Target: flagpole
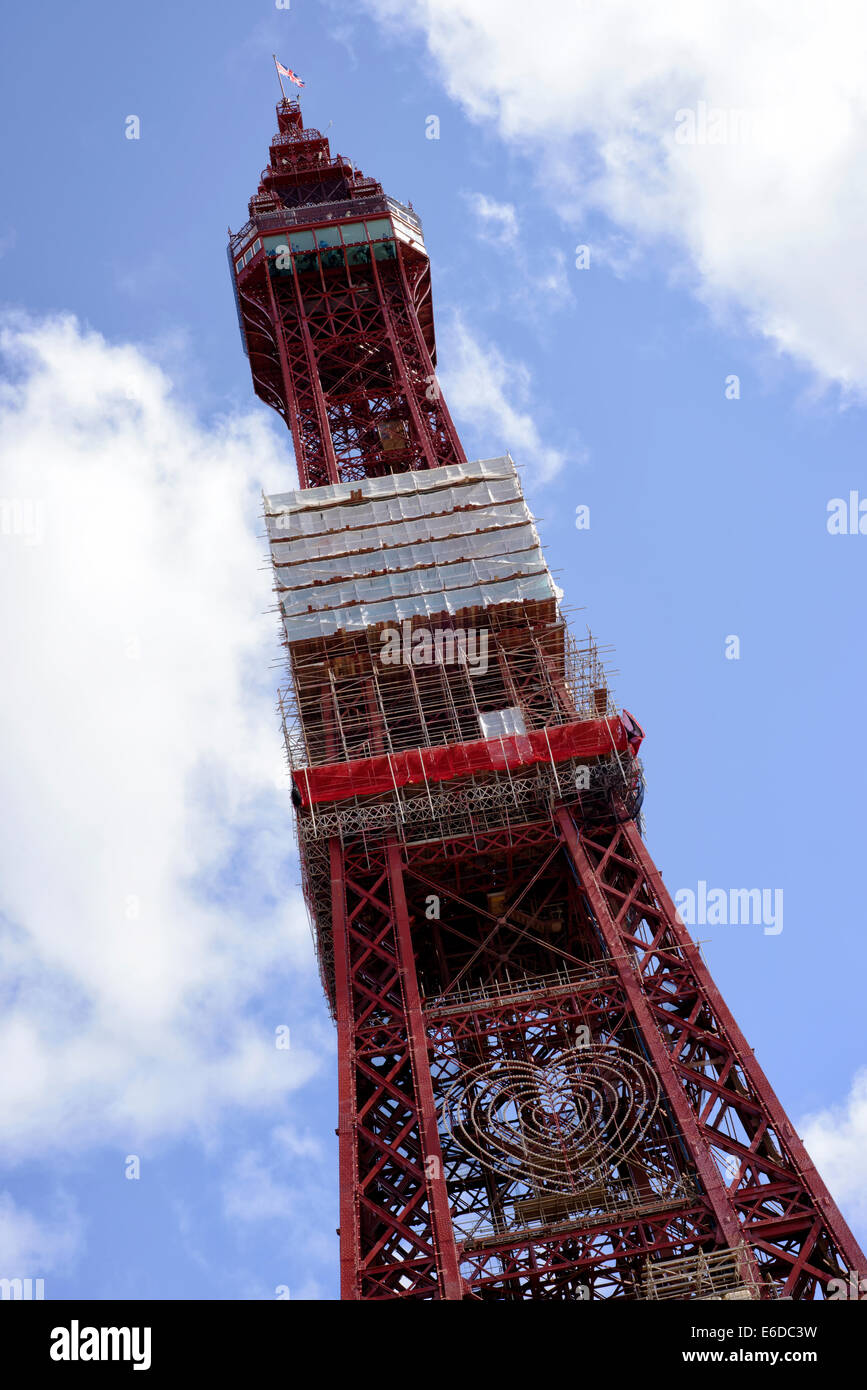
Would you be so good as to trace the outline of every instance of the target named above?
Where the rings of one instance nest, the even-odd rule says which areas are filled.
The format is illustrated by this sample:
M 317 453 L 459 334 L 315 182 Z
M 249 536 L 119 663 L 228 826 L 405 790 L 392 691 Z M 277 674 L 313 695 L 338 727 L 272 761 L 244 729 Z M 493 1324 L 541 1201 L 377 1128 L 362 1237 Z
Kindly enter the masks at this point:
M 277 64 L 276 54 L 272 52 L 272 56 L 275 67 L 275 72 L 277 76 L 280 87 L 283 100 L 286 101 L 286 96 L 281 76 Z

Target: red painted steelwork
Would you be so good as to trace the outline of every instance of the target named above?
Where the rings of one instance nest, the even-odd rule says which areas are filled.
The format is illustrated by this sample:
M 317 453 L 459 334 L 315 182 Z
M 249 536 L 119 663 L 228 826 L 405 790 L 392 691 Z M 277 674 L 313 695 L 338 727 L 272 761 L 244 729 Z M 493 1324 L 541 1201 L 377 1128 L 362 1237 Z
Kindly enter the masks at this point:
M 477 773 L 513 769 L 540 763 L 553 763 L 572 758 L 596 758 L 616 751 L 626 754 L 629 744 L 619 719 L 573 722 L 527 733 L 465 743 L 454 743 L 442 748 L 424 748 L 293 771 L 293 778 L 304 806 L 391 792 L 392 788 L 445 781 Z
M 293 766 L 305 892 L 314 920 L 320 966 L 337 1025 L 341 1296 L 346 1299 L 545 1300 L 678 1297 L 822 1297 L 830 1280 L 865 1271 L 865 1260 L 674 909 L 635 823 L 642 787 L 637 753 L 643 732 L 629 715 L 617 716 L 593 654 L 577 676 L 553 599 L 426 617 L 435 628 L 494 616 L 495 658 L 484 673 L 411 668 L 378 672 L 366 647 L 324 634 L 291 649 L 306 766 Z M 233 281 L 255 389 L 289 424 L 302 487 L 359 480 L 358 501 L 368 479 L 465 460 L 436 378 L 430 270 L 418 219 L 303 125 L 297 102 L 278 105 L 278 131 L 245 227 L 230 243 Z M 520 715 L 527 734 L 478 739 L 489 730 L 505 715 Z M 587 758 L 593 778 L 580 782 L 567 762 Z
M 327 138 L 303 125 L 299 104 L 284 100 L 277 107 L 279 129 L 258 191 L 250 203 L 250 221 L 229 243 L 241 329 L 257 394 L 280 413 L 291 430 L 301 486 L 309 487 L 464 461 L 465 455 L 435 377 L 436 354 L 430 298 L 430 267 L 417 217 L 341 156 L 332 156 Z

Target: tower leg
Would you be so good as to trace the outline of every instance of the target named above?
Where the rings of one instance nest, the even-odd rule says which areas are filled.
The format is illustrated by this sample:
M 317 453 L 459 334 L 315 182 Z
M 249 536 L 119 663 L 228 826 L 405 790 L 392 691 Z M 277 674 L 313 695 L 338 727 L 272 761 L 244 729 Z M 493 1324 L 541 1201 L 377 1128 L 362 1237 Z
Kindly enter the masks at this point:
M 579 835 L 568 811 L 558 812 L 559 825 L 599 929 L 618 968 L 690 1147 L 728 1243 L 736 1237 L 732 1221 L 779 1297 L 810 1298 L 831 1279 L 865 1268 L 863 1255 L 727 1007 L 684 926 L 637 829 L 632 821 L 603 832 Z
M 363 845 L 343 846 L 335 838 L 330 845 L 340 1088 L 338 1133 L 341 1189 L 341 1272 L 343 1299 L 406 1297 L 460 1299 L 464 1294 L 450 1217 L 430 1076 L 430 1067 L 404 889 L 400 850 L 395 842 L 367 851 Z

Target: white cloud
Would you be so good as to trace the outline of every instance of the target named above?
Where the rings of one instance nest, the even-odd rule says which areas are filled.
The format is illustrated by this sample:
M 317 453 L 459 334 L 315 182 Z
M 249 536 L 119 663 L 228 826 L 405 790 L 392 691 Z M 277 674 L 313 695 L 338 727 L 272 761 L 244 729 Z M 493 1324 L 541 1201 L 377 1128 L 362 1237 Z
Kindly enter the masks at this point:
M 483 238 L 502 246 L 509 247 L 516 244 L 519 234 L 519 223 L 514 205 L 497 201 L 482 193 L 472 193 L 466 195 L 467 202 L 479 222 L 480 234 Z
M 222 1185 L 222 1204 L 227 1218 L 244 1224 L 291 1218 L 303 1226 L 306 1240 L 311 1235 L 310 1222 L 313 1208 L 322 1196 L 321 1176 L 327 1169 L 326 1157 L 321 1142 L 308 1132 L 298 1133 L 289 1125 L 278 1125 L 270 1131 L 268 1147 L 246 1149 L 236 1156 Z M 334 1194 L 326 1187 L 329 1203 Z M 280 1173 L 280 1181 L 275 1179 L 274 1172 Z
M 206 428 L 177 405 L 164 374 L 133 347 L 111 347 L 70 320 L 7 320 L 0 342 L 9 376 L 0 390 L 0 498 L 30 505 L 0 533 L 0 609 L 6 656 L 0 692 L 0 757 L 6 786 L 0 864 L 0 1056 L 0 1152 L 8 1160 L 108 1142 L 135 1153 L 137 1143 L 212 1125 L 224 1106 L 273 1107 L 315 1071 L 329 1042 L 310 1018 L 287 1016 L 263 1023 L 247 1006 L 291 968 L 315 990 L 307 920 L 292 881 L 290 812 L 273 705 L 277 630 L 259 520 L 259 487 L 285 485 L 289 452 L 279 450 L 262 417 L 226 418 Z M 273 1025 L 292 1024 L 292 1051 L 275 1048 Z
M 863 171 L 867 142 L 867 100 L 862 61 L 867 41 L 867 9 L 856 0 L 839 0 L 827 6 L 783 5 L 777 0 L 672 0 L 654 7 L 641 0 L 615 0 L 577 7 L 572 0 L 544 0 L 529 13 L 523 0 L 367 0 L 374 12 L 401 31 L 423 32 L 449 92 L 474 119 L 494 124 L 503 138 L 533 155 L 541 187 L 577 229 L 583 208 L 597 208 L 646 246 L 661 243 L 681 250 L 684 270 L 702 296 L 719 309 L 737 308 L 752 327 L 811 367 L 823 378 L 860 391 L 867 386 L 867 338 L 863 332 L 867 295 L 867 240 L 863 235 L 867 197 Z M 687 126 L 686 110 L 696 113 L 695 144 L 682 141 Z
M 469 330 L 461 317 L 457 314 L 440 333 L 443 345 L 441 356 L 450 366 L 439 374 L 445 394 L 454 413 L 490 442 L 489 449 L 509 450 L 519 465 L 525 465 L 542 481 L 552 478 L 567 460 L 564 451 L 544 443 L 529 410 L 531 380 L 528 369 L 522 364 L 508 360 L 492 345 L 483 345 Z
M 843 1203 L 854 1219 L 867 1223 L 867 1067 L 856 1073 L 850 1092 L 844 1105 L 825 1109 L 805 1118 L 798 1127 L 810 1155 L 836 1199 Z
M 228 1179 L 223 1186 L 223 1206 L 226 1217 L 230 1220 L 248 1223 L 288 1220 L 298 1208 L 299 1202 L 305 1201 L 305 1194 L 295 1191 L 288 1183 L 276 1181 L 265 1160 L 257 1150 L 247 1150 L 239 1156 Z
M 288 1126 L 277 1126 L 272 1133 L 272 1140 L 280 1152 L 287 1158 L 297 1158 L 324 1161 L 324 1151 L 320 1141 L 308 1132 L 297 1134 Z
M 305 1279 L 300 1287 L 293 1281 L 292 1298 L 320 1298 L 325 1296 L 312 1271 L 332 1267 L 335 1256 L 336 1191 L 332 1185 L 332 1165 L 327 1162 L 321 1144 L 309 1134 L 296 1134 L 289 1126 L 277 1126 L 262 1146 L 243 1150 L 230 1165 L 221 1186 L 223 1214 L 242 1239 L 264 1225 L 285 1231 L 286 1241 L 291 1243 L 292 1265 L 305 1271 Z M 264 1289 L 258 1276 L 253 1276 L 241 1297 L 274 1297 L 273 1290 Z
M 68 1198 L 60 1195 L 53 1202 L 50 1217 L 44 1220 L 18 1205 L 10 1193 L 0 1191 L 0 1278 L 43 1279 L 47 1273 L 67 1267 L 80 1252 L 83 1244 L 83 1223 L 77 1210 Z
M 512 203 L 502 203 L 483 193 L 472 193 L 463 195 L 477 220 L 479 238 L 509 256 L 510 275 L 505 282 L 509 299 L 514 311 L 529 320 L 548 324 L 548 316 L 552 310 L 570 307 L 574 299 L 567 272 L 567 259 L 562 247 L 548 245 L 542 249 L 535 240 L 529 241 L 523 236 L 516 208 Z M 540 321 L 539 306 L 544 304 L 545 316 Z M 503 282 L 498 280 L 497 289 L 502 290 Z

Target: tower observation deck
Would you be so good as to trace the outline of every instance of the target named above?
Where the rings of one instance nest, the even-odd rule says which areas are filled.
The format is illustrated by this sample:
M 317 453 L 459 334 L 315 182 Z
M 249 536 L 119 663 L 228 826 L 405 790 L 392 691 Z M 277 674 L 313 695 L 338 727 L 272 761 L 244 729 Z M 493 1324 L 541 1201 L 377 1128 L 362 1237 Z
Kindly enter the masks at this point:
M 596 645 L 572 639 L 511 457 L 467 461 L 437 381 L 430 267 L 420 219 L 304 125 L 297 102 L 280 101 L 277 132 L 244 228 L 230 237 L 229 258 L 243 341 L 257 394 L 283 417 L 292 434 L 300 488 L 265 498 L 265 514 L 289 674 L 281 702 L 305 889 L 323 984 L 337 1026 L 341 1297 L 508 1300 L 822 1298 L 829 1281 L 865 1268 L 864 1259 L 682 923 L 643 842 L 640 725 L 614 701 Z

